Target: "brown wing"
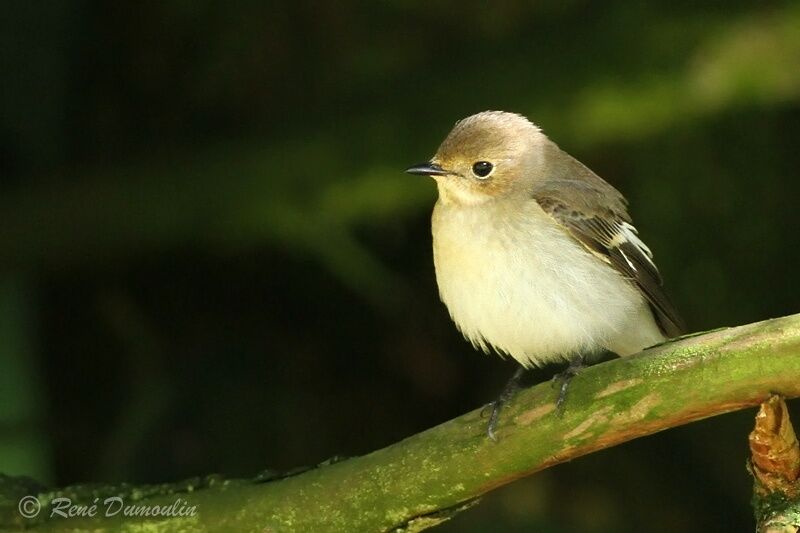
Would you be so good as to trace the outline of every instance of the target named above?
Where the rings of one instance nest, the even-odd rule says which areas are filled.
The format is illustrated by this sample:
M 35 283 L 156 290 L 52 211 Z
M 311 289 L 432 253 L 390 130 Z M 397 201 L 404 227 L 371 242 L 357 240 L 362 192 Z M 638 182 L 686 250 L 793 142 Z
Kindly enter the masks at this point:
M 661 277 L 652 259 L 652 254 L 647 246 L 640 240 L 628 214 L 624 197 L 615 189 L 579 162 L 552 145 L 549 159 L 550 174 L 535 187 L 533 197 L 545 211 L 569 231 L 572 236 L 594 254 L 607 262 L 638 288 L 648 301 L 660 328 L 667 337 L 679 336 L 685 329 L 683 322 L 674 306 L 663 290 Z

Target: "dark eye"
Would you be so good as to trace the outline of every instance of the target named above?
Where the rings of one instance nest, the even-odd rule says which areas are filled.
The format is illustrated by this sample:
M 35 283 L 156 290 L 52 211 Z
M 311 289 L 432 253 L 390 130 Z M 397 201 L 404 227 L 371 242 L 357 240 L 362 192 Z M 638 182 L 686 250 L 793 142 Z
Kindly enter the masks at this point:
M 488 176 L 492 171 L 494 167 L 493 167 L 492 163 L 485 161 L 479 161 L 474 163 L 472 167 L 472 171 L 476 176 L 480 178 L 484 178 Z

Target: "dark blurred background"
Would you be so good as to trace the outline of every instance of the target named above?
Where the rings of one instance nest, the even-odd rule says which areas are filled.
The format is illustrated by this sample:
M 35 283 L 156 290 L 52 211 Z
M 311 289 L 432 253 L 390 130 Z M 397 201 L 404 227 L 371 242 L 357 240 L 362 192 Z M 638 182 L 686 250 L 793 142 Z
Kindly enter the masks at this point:
M 436 191 L 431 181 L 403 174 L 404 167 L 429 157 L 457 118 L 486 109 L 518 111 L 532 118 L 559 144 L 627 194 L 639 232 L 654 251 L 671 293 L 694 331 L 750 322 L 800 311 L 797 287 L 800 142 L 800 5 L 796 2 L 491 2 L 130 2 L 4 1 L 0 23 L 0 470 L 60 485 L 84 481 L 160 482 L 213 472 L 245 476 L 369 452 L 477 407 L 497 395 L 514 365 L 475 352 L 459 336 L 438 299 L 432 265 L 429 218 Z M 751 531 L 750 480 L 745 470 L 752 409 L 672 430 L 559 466 L 494 492 L 482 504 L 442 527 L 440 531 Z

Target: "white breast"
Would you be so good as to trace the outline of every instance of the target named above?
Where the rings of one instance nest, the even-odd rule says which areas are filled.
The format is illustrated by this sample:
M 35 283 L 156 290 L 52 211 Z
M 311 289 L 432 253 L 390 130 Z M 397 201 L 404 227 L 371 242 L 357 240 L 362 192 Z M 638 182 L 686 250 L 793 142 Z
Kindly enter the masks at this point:
M 511 356 L 526 367 L 606 349 L 626 355 L 663 340 L 646 304 L 636 289 L 610 266 L 588 252 L 551 219 L 533 200 L 511 204 L 498 201 L 471 207 L 437 203 L 432 220 L 435 269 L 441 298 L 459 329 L 475 346 L 487 351 L 490 346 Z

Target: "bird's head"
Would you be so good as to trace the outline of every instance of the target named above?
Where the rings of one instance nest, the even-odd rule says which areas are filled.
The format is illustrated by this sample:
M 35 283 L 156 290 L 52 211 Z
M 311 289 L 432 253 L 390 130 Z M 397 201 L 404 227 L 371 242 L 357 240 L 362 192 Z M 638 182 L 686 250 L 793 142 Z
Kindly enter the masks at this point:
M 458 122 L 442 143 L 431 161 L 409 167 L 406 172 L 413 174 L 432 176 L 437 182 L 442 202 L 466 205 L 475 205 L 524 191 L 531 180 L 539 173 L 537 167 L 540 162 L 540 152 L 547 139 L 537 126 L 521 115 L 498 111 L 486 111 L 468 117 Z

